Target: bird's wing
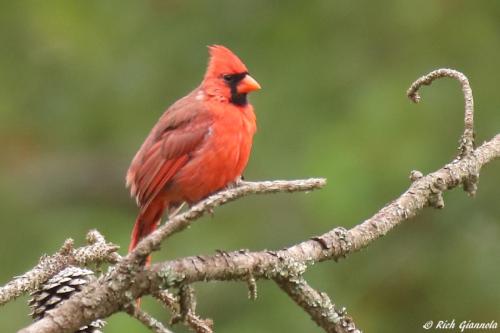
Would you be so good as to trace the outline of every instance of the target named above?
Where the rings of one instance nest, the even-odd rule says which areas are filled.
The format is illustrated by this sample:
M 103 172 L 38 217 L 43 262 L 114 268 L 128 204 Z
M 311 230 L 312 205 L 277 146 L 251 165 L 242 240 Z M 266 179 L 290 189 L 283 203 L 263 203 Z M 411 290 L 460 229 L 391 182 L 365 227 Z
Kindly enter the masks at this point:
M 130 186 L 131 195 L 136 197 L 138 204 L 143 208 L 147 207 L 150 203 L 167 184 L 172 178 L 188 161 L 192 153 L 198 149 L 206 135 L 210 132 L 212 121 L 210 114 L 202 102 L 194 98 L 194 94 L 190 94 L 174 104 L 164 113 L 147 138 L 134 158 L 127 173 L 127 186 Z

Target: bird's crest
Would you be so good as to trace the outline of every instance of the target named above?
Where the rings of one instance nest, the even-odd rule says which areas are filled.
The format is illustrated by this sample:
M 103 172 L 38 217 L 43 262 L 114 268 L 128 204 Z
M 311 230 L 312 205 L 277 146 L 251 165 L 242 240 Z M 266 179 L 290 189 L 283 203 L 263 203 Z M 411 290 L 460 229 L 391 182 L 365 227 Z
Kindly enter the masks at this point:
M 210 58 L 205 78 L 212 77 L 210 78 L 217 77 L 223 74 L 244 73 L 248 71 L 246 67 L 240 59 L 231 51 L 227 48 L 221 45 L 210 45 L 209 50 Z

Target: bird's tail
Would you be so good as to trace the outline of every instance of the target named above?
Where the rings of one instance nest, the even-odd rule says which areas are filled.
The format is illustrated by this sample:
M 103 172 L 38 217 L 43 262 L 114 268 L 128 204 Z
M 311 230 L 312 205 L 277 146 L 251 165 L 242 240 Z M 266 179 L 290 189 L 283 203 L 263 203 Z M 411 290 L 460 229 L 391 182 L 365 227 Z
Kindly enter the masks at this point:
M 131 236 L 131 240 L 128 251 L 129 253 L 134 250 L 140 241 L 144 238 L 150 234 L 156 229 L 159 224 L 161 220 L 165 206 L 157 204 L 153 202 L 147 207 L 141 210 L 135 222 Z M 149 255 L 144 262 L 144 266 L 146 267 L 150 266 L 151 260 L 151 255 Z M 141 301 L 139 297 L 136 301 L 136 305 L 139 309 Z
M 160 222 L 165 206 L 157 204 L 153 201 L 149 206 L 142 210 L 140 212 L 135 222 L 131 236 L 131 240 L 128 251 L 130 252 L 135 249 L 135 248 L 141 240 L 150 234 L 156 229 Z M 151 261 L 151 255 L 146 260 L 145 265 L 148 266 Z

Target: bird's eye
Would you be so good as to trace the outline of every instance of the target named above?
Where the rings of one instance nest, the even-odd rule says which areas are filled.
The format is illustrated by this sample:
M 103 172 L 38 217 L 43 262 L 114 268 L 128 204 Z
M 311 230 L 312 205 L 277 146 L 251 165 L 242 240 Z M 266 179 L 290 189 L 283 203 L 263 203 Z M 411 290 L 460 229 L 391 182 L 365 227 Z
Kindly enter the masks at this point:
M 227 82 L 231 82 L 234 78 L 234 75 L 226 74 L 227 75 L 223 75 L 223 79 Z

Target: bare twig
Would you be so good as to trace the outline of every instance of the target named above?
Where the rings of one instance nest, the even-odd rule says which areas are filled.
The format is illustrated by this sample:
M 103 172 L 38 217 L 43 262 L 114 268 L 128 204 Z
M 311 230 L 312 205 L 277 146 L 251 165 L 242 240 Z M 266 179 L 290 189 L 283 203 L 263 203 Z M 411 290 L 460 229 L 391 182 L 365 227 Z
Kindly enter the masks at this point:
M 4 286 L 0 288 L 0 306 L 20 296 L 24 293 L 36 290 L 45 281 L 65 268 L 70 265 L 79 266 L 85 266 L 92 263 L 109 262 L 116 263 L 118 246 L 106 242 L 103 236 L 99 234 L 95 229 L 88 233 L 87 238 L 89 245 L 76 249 L 73 248 L 73 239 L 66 240 L 60 250 L 54 255 L 41 257 L 38 265 L 21 276 L 15 278 Z
M 474 107 L 472 91 L 468 78 L 462 73 L 452 69 L 443 68 L 431 72 L 421 77 L 414 82 L 407 91 L 407 95 L 413 102 L 418 103 L 421 98 L 418 91 L 422 85 L 429 85 L 436 79 L 443 77 L 449 77 L 458 80 L 461 84 L 465 102 L 464 128 L 464 132 L 459 141 L 459 154 L 457 158 L 461 159 L 473 152 L 474 148 L 474 137 L 475 139 L 473 118 L 474 114 Z M 472 174 L 463 184 L 464 189 L 469 195 L 474 196 L 477 190 L 477 174 Z
M 351 317 L 347 315 L 345 308 L 337 309 L 326 293 L 317 291 L 310 286 L 302 276 L 287 278 L 280 277 L 275 279 L 280 288 L 288 294 L 292 300 L 307 312 L 315 322 L 327 332 L 332 333 L 362 333 L 356 327 Z
M 248 292 L 248 298 L 251 300 L 256 300 L 258 295 L 257 285 L 255 277 L 251 274 L 249 274 L 246 281 L 247 282 Z
M 185 321 L 187 317 L 187 315 L 191 313 L 194 314 L 196 313 L 196 300 L 194 288 L 191 285 L 187 284 L 179 287 L 179 316 L 180 320 Z
M 282 180 L 255 182 L 239 182 L 237 186 L 217 193 L 211 196 L 190 208 L 187 212 L 181 214 L 175 215 L 153 233 L 141 241 L 133 252 L 128 255 L 126 260 L 138 264 L 142 263 L 145 258 L 154 251 L 158 249 L 162 241 L 172 235 L 186 228 L 193 221 L 199 218 L 219 206 L 245 196 L 252 194 L 265 194 L 283 192 L 289 192 L 310 191 L 321 188 L 326 184 L 326 180 L 322 178 L 313 178 L 309 179 L 288 181 Z
M 147 313 L 131 303 L 124 307 L 125 312 L 142 323 L 151 330 L 156 333 L 174 333 L 165 327 L 161 322 L 157 320 Z
M 474 130 L 473 125 L 474 107 L 472 90 L 468 78 L 462 73 L 456 70 L 443 68 L 444 69 L 435 70 L 417 79 L 410 87 L 407 92 L 408 97 L 417 104 L 421 98 L 418 91 L 422 85 L 430 85 L 435 80 L 439 78 L 446 77 L 454 78 L 460 82 L 464 96 L 465 105 L 464 126 L 463 140 L 460 147 L 462 157 L 469 154 L 474 148 Z
M 312 320 L 319 326 L 329 333 L 362 333 L 356 329 L 355 325 L 351 318 L 347 317 L 345 309 L 337 310 L 326 293 L 319 292 L 312 288 L 303 277 L 303 273 L 306 271 L 307 267 L 303 262 L 295 261 L 289 257 L 285 257 L 278 253 L 278 256 L 282 262 L 281 267 L 276 273 L 273 278 L 276 283 L 289 295 L 291 299 L 310 315 Z
M 212 328 L 213 324 L 212 320 L 208 319 L 203 319 L 198 316 L 193 312 L 187 312 L 185 318 L 185 322 L 188 327 L 194 332 L 199 333 L 211 333 L 213 332 Z M 171 294 L 166 290 L 163 290 L 154 293 L 153 296 L 158 299 L 163 306 L 175 314 L 180 312 L 179 305 L 177 300 L 175 296 Z

